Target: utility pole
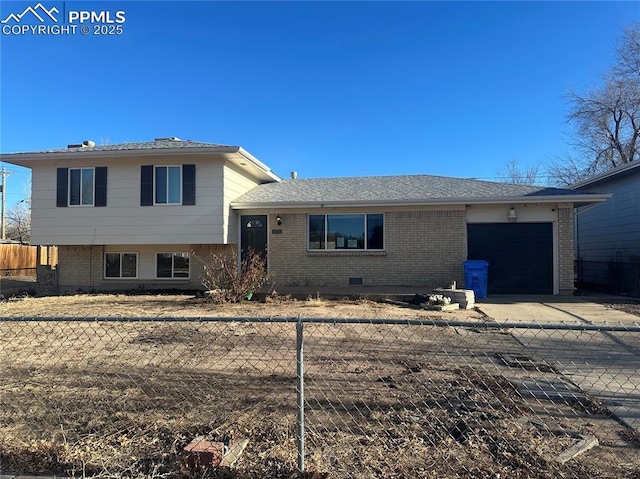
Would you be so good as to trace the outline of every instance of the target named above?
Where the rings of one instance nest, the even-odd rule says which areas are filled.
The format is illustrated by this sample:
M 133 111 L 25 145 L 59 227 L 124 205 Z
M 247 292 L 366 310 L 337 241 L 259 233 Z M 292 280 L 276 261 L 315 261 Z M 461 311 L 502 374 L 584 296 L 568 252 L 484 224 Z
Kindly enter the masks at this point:
M 0 170 L 0 193 L 2 193 L 2 196 L 0 212 L 0 224 L 1 222 L 0 231 L 0 239 L 5 241 L 6 237 L 6 217 L 5 213 L 6 203 L 6 179 L 10 174 L 4 166 Z

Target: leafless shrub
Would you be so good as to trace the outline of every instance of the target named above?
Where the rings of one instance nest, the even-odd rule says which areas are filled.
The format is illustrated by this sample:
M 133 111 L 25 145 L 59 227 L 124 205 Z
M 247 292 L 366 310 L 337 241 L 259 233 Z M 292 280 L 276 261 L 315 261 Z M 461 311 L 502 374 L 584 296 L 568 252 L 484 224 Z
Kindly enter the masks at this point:
M 246 252 L 243 259 L 239 262 L 236 250 L 231 248 L 223 251 L 213 252 L 206 258 L 197 258 L 202 262 L 204 270 L 201 284 L 206 288 L 205 298 L 209 301 L 217 304 L 236 303 L 246 299 L 250 299 L 253 295 L 269 278 L 265 259 L 257 252 L 250 248 Z

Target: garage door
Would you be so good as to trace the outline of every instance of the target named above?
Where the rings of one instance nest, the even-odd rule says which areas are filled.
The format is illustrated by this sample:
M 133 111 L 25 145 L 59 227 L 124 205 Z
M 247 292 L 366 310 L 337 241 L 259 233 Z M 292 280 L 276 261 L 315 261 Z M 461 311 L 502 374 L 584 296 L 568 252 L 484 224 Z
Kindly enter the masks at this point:
M 553 236 L 552 223 L 502 223 L 500 224 L 468 224 L 468 259 L 481 259 L 489 262 L 488 294 L 553 294 Z

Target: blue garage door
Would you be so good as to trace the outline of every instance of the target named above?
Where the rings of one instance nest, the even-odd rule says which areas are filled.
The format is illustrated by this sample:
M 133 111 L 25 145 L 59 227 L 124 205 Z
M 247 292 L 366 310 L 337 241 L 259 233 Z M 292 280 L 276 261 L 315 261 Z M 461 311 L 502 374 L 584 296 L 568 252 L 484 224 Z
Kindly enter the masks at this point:
M 467 224 L 468 242 L 468 259 L 480 259 L 489 261 L 488 294 L 553 294 L 553 236 L 552 223 L 493 223 L 491 224 Z

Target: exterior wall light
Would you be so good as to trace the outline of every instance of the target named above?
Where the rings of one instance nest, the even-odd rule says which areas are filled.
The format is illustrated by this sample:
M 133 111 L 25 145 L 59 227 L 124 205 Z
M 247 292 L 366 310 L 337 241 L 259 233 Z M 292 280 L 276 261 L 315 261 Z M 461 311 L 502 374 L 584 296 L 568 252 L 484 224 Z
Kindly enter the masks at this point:
M 515 223 L 517 220 L 517 216 L 516 211 L 514 207 L 511 207 L 509 211 L 508 217 L 508 221 L 511 223 Z
M 280 226 L 282 223 L 282 219 L 279 213 L 276 217 L 276 221 L 278 226 Z

